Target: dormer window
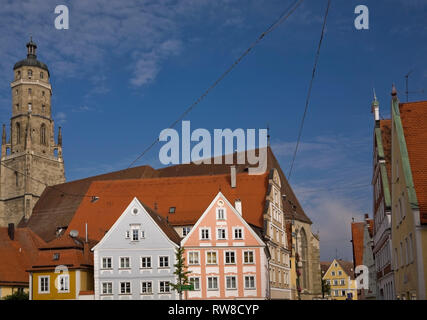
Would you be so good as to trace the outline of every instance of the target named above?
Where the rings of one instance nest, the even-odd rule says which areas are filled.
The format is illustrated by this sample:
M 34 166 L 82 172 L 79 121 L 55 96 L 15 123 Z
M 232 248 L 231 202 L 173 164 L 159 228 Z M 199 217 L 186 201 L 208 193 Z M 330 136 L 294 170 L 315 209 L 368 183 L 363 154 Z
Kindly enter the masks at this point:
M 53 260 L 59 260 L 60 254 L 58 253 L 54 253 L 53 256 Z
M 170 207 L 169 210 L 169 214 L 171 214 L 175 213 L 176 209 L 176 207 Z

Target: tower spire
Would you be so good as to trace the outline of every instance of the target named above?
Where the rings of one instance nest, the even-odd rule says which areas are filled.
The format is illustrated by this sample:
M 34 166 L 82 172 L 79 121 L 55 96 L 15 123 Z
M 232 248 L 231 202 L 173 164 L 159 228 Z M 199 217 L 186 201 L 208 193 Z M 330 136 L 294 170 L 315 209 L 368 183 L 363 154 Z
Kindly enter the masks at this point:
M 27 44 L 26 46 L 27 48 L 27 58 L 30 59 L 36 59 L 36 53 L 37 45 L 33 42 L 32 37 L 33 36 L 30 36 L 30 40 Z
M 373 90 L 374 99 L 371 106 L 372 106 L 371 112 L 374 113 L 374 117 L 375 121 L 379 121 L 380 120 L 379 109 L 379 102 L 378 102 L 375 90 L 375 87 Z

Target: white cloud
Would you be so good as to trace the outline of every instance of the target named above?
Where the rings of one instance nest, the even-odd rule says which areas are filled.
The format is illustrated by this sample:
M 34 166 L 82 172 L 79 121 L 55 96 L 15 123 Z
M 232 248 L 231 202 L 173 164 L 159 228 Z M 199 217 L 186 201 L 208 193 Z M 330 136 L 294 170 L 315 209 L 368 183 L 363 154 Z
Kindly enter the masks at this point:
M 64 112 L 58 112 L 55 116 L 55 118 L 57 122 L 57 123 L 62 124 L 66 122 L 67 116 Z

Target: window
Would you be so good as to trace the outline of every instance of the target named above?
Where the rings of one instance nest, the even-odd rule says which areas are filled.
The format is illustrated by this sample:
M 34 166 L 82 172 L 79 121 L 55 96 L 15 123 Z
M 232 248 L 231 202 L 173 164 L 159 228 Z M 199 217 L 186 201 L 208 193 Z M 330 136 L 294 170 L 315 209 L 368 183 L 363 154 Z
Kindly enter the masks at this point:
M 184 237 L 189 234 L 189 233 L 191 229 L 191 227 L 183 227 L 182 232 L 182 233 Z
M 17 77 L 18 79 L 21 78 L 21 71 L 18 71 L 17 73 Z
M 43 72 L 40 72 L 40 79 L 43 79 L 44 77 L 44 76 Z
M 49 289 L 50 285 L 49 283 L 50 281 L 50 277 L 48 276 L 39 276 L 39 293 L 49 293 Z
M 150 281 L 145 281 L 141 282 L 141 294 L 151 294 L 153 293 L 152 288 L 152 282 Z
M 213 251 L 208 251 L 206 254 L 206 263 L 209 264 L 217 264 L 217 252 Z
M 28 90 L 28 94 L 31 95 L 32 93 L 32 88 L 29 88 Z
M 28 111 L 31 112 L 32 110 L 32 103 L 28 103 Z
M 60 254 L 58 253 L 54 253 L 53 256 L 53 260 L 59 260 Z
M 45 124 L 42 124 L 40 128 L 40 143 L 41 145 L 45 145 L 47 144 L 46 141 L 46 128 Z
M 339 277 L 340 276 L 342 275 L 342 271 L 340 269 L 338 272 Z
M 32 69 L 28 70 L 28 78 L 31 79 L 32 75 L 32 70 L 30 70 Z
M 103 257 L 102 260 L 102 269 L 112 269 L 112 258 L 110 257 Z
M 257 288 L 255 286 L 255 276 L 245 276 L 245 289 L 253 289 Z
M 42 95 L 44 98 L 45 94 L 45 91 L 42 91 Z
M 125 236 L 126 239 L 129 239 L 130 237 L 130 232 L 131 231 L 127 230 Z
M 346 291 L 344 290 L 341 291 L 342 296 L 346 296 Z
M 169 293 L 170 291 L 170 286 L 168 281 L 160 281 L 159 286 L 159 292 L 162 293 Z
M 189 279 L 189 283 L 192 284 L 195 291 L 199 291 L 200 289 L 200 278 L 198 277 L 190 277 Z
M 129 269 L 130 267 L 130 258 L 128 257 L 120 257 L 120 268 L 125 269 Z
M 341 279 L 340 283 L 341 285 L 345 285 L 345 280 L 343 279 Z
M 69 276 L 68 274 L 66 275 L 59 275 L 58 278 L 58 292 L 69 292 Z
M 197 251 L 190 251 L 188 255 L 188 261 L 189 265 L 198 265 L 199 263 L 199 252 Z
M 218 277 L 209 277 L 207 278 L 208 282 L 208 288 L 206 289 L 211 290 L 218 290 Z
M 235 228 L 234 231 L 234 235 L 233 233 L 234 239 L 243 239 L 243 229 L 241 228 Z
M 228 264 L 235 264 L 236 262 L 235 255 L 235 251 L 225 251 L 225 263 Z
M 253 264 L 254 262 L 254 252 L 252 251 L 244 251 L 244 263 L 247 264 Z
M 210 239 L 210 229 L 208 228 L 202 228 L 200 229 L 201 231 L 201 235 L 200 239 L 202 240 L 206 240 Z
M 236 290 L 237 288 L 237 280 L 236 276 L 226 276 L 226 289 L 229 290 Z
M 223 240 L 227 239 L 226 234 L 226 229 L 224 228 L 218 228 L 217 231 L 217 239 L 219 240 Z
M 160 268 L 164 268 L 169 267 L 169 256 L 160 256 L 159 259 L 159 266 Z
M 138 241 L 139 239 L 139 230 L 137 229 L 132 229 L 132 241 Z
M 19 144 L 20 144 L 21 140 L 21 127 L 19 122 L 17 123 L 16 124 L 16 143 Z
M 131 283 L 129 282 L 120 282 L 120 294 L 131 294 Z
M 112 282 L 103 282 L 102 285 L 102 294 L 106 295 L 108 294 L 112 294 Z
M 42 113 L 44 114 L 46 110 L 44 103 L 42 106 Z
M 171 214 L 175 213 L 176 209 L 176 207 L 170 207 L 169 210 L 170 215 Z
M 217 208 L 217 220 L 225 220 L 225 208 Z
M 151 257 L 141 257 L 141 268 L 151 268 L 152 266 L 151 261 Z
M 333 284 L 336 285 L 338 285 L 338 280 L 333 280 Z
M 335 276 L 335 271 L 332 271 L 331 274 L 333 276 Z

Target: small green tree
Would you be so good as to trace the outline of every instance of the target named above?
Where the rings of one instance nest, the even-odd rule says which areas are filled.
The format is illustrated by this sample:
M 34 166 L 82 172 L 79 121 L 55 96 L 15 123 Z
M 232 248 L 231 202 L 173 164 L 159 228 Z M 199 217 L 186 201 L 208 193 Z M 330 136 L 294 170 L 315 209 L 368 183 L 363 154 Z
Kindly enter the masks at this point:
M 326 280 L 322 279 L 322 298 L 326 297 L 325 296 L 325 294 L 330 295 L 331 291 L 330 285 Z
M 187 271 L 187 267 L 185 264 L 184 248 L 181 247 L 176 250 L 176 262 L 174 265 L 175 269 L 174 273 L 177 277 L 179 281 L 175 284 L 172 283 L 170 284 L 173 288 L 175 290 L 179 293 L 179 297 L 181 301 L 182 299 L 182 286 L 184 285 L 188 285 L 188 275 L 191 271 Z
M 13 294 L 6 296 L 2 299 L 7 300 L 29 300 L 29 294 L 22 291 L 15 291 Z

